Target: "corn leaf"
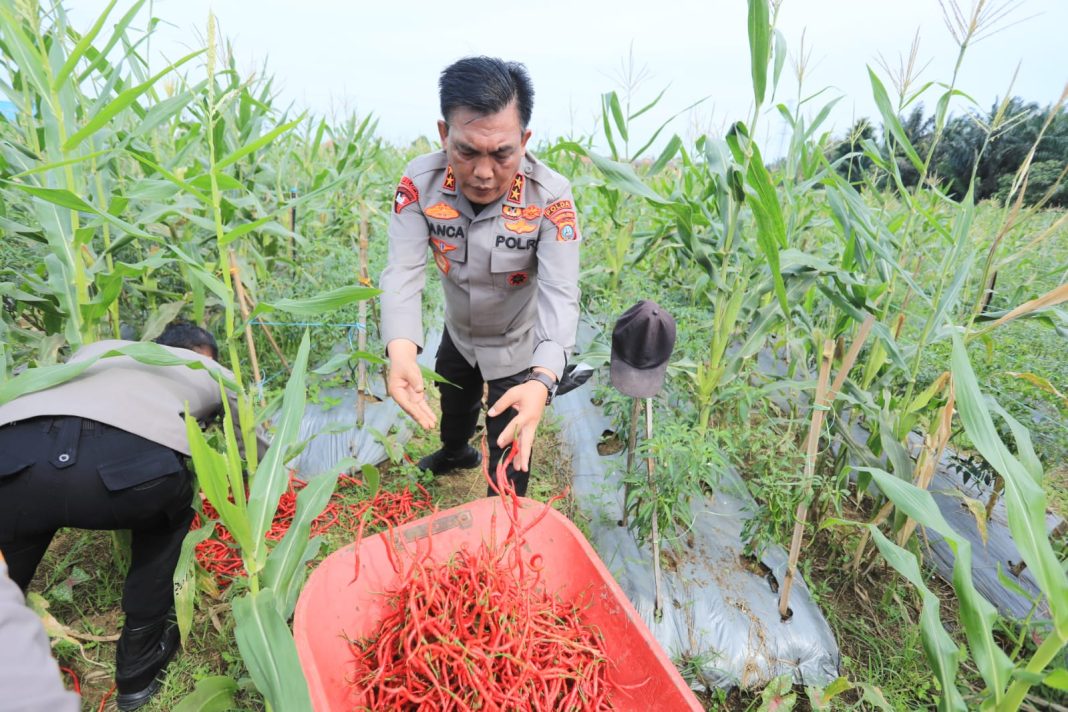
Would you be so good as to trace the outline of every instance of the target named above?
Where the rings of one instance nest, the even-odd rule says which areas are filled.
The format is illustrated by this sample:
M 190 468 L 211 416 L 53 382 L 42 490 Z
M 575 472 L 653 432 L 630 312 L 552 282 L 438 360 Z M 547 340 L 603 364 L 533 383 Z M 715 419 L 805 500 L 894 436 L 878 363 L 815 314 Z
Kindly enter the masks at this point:
M 259 149 L 264 147 L 280 135 L 288 131 L 303 120 L 304 114 L 294 120 L 280 126 L 248 143 L 222 159 L 216 163 L 215 168 L 217 172 Z
M 210 537 L 214 530 L 214 521 L 207 523 L 195 530 L 191 530 L 184 538 L 181 547 L 180 555 L 174 572 L 173 579 L 175 590 L 175 606 L 178 626 L 183 644 L 187 641 L 192 623 L 196 593 L 195 570 L 195 546 Z
M 231 388 L 235 387 L 232 380 L 217 370 L 208 368 L 203 362 L 195 359 L 182 359 L 163 347 L 153 343 L 135 343 L 111 350 L 94 358 L 54 365 L 30 368 L 0 385 L 0 404 L 6 403 L 17 397 L 56 386 L 75 378 L 101 359 L 124 355 L 129 356 L 139 362 L 150 365 L 167 366 L 183 365 L 193 369 L 209 370 L 215 378 Z
M 961 621 L 964 627 L 971 654 L 989 690 L 994 693 L 995 701 L 1000 701 L 1010 677 L 1012 663 L 993 638 L 993 629 L 997 616 L 996 609 L 976 590 L 972 576 L 971 542 L 966 538 L 959 535 L 944 518 L 930 492 L 900 479 L 878 468 L 856 468 L 870 473 L 880 489 L 899 509 L 922 525 L 941 534 L 955 555 L 952 581 L 961 609 Z M 954 371 L 954 381 L 957 386 L 958 405 L 960 405 L 960 383 Z
M 1020 317 L 1029 315 L 1064 302 L 1068 300 L 1068 283 L 1059 286 L 1037 298 L 1020 305 L 998 319 L 985 330 L 986 331 Z
M 915 555 L 892 542 L 874 525 L 868 523 L 867 527 L 876 545 L 887 562 L 913 585 L 922 598 L 920 625 L 922 643 L 935 677 L 939 682 L 943 693 L 938 703 L 938 710 L 948 711 L 967 710 L 962 694 L 956 686 L 956 677 L 963 655 L 942 624 L 939 613 L 940 601 L 926 586 Z
M 305 331 L 284 393 L 281 411 L 276 421 L 276 430 L 270 447 L 259 464 L 251 483 L 248 507 L 248 516 L 254 547 L 249 550 L 251 562 L 250 575 L 257 575 L 265 563 L 266 535 L 277 509 L 279 498 L 288 485 L 289 477 L 285 465 L 286 452 L 298 434 L 306 403 L 305 381 L 310 342 L 308 332 Z
M 868 70 L 874 98 L 884 122 L 884 127 L 890 131 L 916 170 L 923 174 L 924 170 L 924 163 L 916 152 L 891 104 L 889 96 L 883 84 L 873 70 L 869 66 Z
M 559 147 L 582 156 L 588 157 L 604 176 L 609 187 L 621 191 L 644 198 L 655 204 L 667 206 L 675 205 L 674 201 L 664 198 L 642 181 L 629 164 L 618 162 L 588 151 L 579 144 L 572 142 L 560 142 Z
M 88 32 L 81 36 L 77 44 L 72 50 L 64 64 L 56 74 L 52 84 L 53 91 L 58 91 L 63 85 L 78 62 L 85 54 L 86 50 L 90 48 L 94 39 L 98 35 L 117 0 L 111 0 L 101 12 L 99 16 Z
M 272 589 L 262 589 L 257 592 L 250 592 L 233 602 L 233 614 L 236 622 L 235 635 L 242 658 L 257 688 L 267 701 L 270 709 L 288 712 L 311 712 L 312 708 L 307 686 L 297 654 L 295 642 L 286 622 L 278 613 Z
M 243 224 L 227 232 L 219 242 L 220 248 L 228 245 L 238 238 L 255 230 L 267 223 L 273 221 L 275 216 L 267 216 L 258 220 Z
M 962 423 L 969 438 L 982 456 L 1003 478 L 1005 485 L 1004 493 L 1010 532 L 1023 558 L 1049 602 L 1056 627 L 1062 631 L 1068 630 L 1068 576 L 1061 566 L 1047 534 L 1045 518 L 1046 500 L 1044 491 L 1031 472 L 1008 449 L 998 434 L 970 363 L 961 336 L 955 334 L 952 358 L 952 368 L 957 395 L 957 403 Z
M 69 152 L 76 148 L 83 141 L 106 125 L 119 113 L 135 102 L 138 98 L 152 87 L 160 78 L 201 54 L 207 50 L 199 50 L 185 56 L 150 78 L 145 82 L 122 92 L 106 106 L 96 113 L 92 117 L 83 127 L 72 135 L 63 146 L 64 152 Z
M 754 98 L 757 106 L 761 105 L 765 100 L 768 69 L 771 45 L 771 30 L 768 0 L 748 0 L 748 35 L 750 50 L 752 83 L 754 92 Z
M 253 550 L 253 541 L 247 515 L 239 505 L 230 500 L 230 481 L 227 461 L 225 457 L 213 449 L 207 442 L 196 420 L 187 414 L 185 419 L 192 459 L 198 482 L 206 497 L 218 513 L 221 522 L 230 532 L 244 555 Z
M 300 316 L 315 316 L 355 302 L 366 300 L 380 294 L 380 289 L 355 285 L 349 285 L 304 299 L 281 299 L 270 303 L 260 302 L 249 316 L 253 319 L 261 314 L 277 310 Z
M 196 684 L 193 692 L 186 696 L 173 708 L 173 712 L 226 712 L 234 708 L 234 696 L 238 689 L 237 682 L 228 676 L 213 676 L 200 679 Z
M 340 474 L 356 466 L 356 460 L 346 457 L 342 462 L 337 463 L 330 473 L 326 473 L 310 478 L 304 488 L 297 495 L 296 512 L 289 529 L 272 551 L 263 570 L 263 584 L 276 592 L 275 602 L 283 619 L 288 619 L 292 614 L 306 574 L 306 568 L 303 564 L 310 558 L 308 554 L 310 547 L 309 537 L 312 521 L 320 515 L 332 496 Z
M 786 229 L 777 193 L 755 143 L 751 143 L 752 155 L 747 169 L 746 176 L 750 207 L 756 222 L 757 242 L 767 261 L 774 281 L 774 290 L 784 314 L 788 314 L 789 310 L 784 283 L 780 268 L 779 250 L 786 247 L 787 242 Z

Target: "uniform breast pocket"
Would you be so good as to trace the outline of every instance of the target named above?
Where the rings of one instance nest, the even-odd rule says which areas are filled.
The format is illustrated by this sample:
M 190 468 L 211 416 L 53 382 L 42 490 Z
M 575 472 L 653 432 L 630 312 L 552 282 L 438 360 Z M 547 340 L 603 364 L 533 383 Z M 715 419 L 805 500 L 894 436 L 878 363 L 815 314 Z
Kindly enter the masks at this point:
M 537 267 L 536 242 L 525 249 L 509 248 L 491 250 L 490 266 L 494 287 L 503 290 L 513 290 L 525 288 L 534 283 L 537 273 Z

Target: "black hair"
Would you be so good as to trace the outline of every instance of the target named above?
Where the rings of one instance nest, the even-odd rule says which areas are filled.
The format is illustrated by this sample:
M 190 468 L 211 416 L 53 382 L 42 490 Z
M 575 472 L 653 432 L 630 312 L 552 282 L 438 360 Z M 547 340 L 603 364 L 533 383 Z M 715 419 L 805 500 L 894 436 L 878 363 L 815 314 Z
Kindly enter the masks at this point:
M 212 358 L 218 360 L 219 353 L 215 338 L 210 332 L 194 324 L 184 321 L 174 321 L 169 324 L 155 341 L 156 343 L 167 346 L 193 350 L 199 347 L 207 347 L 211 350 Z
M 447 123 L 453 111 L 460 108 L 466 108 L 485 115 L 498 113 L 514 100 L 516 102 L 522 128 L 526 129 L 530 121 L 533 107 L 534 91 L 526 66 L 517 62 L 506 62 L 498 58 L 482 56 L 464 58 L 443 69 L 439 79 L 439 96 L 442 116 Z

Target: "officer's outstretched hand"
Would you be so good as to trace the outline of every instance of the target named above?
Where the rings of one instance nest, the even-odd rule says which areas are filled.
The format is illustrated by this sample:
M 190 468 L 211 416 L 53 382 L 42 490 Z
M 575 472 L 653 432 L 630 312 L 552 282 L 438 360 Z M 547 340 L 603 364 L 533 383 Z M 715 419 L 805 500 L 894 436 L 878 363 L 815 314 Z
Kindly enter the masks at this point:
M 513 443 L 518 443 L 518 454 L 512 465 L 516 471 L 529 472 L 529 462 L 537 427 L 544 412 L 547 394 L 546 387 L 537 381 L 529 381 L 508 389 L 488 411 L 488 415 L 492 417 L 504 412 L 509 408 L 513 408 L 518 412 L 504 429 L 498 439 L 497 445 L 501 448 L 506 448 Z
M 387 392 L 401 408 L 421 427 L 428 430 L 434 428 L 437 420 L 427 401 L 423 377 L 417 359 L 417 345 L 407 339 L 393 339 L 387 346 L 390 363 L 387 381 Z

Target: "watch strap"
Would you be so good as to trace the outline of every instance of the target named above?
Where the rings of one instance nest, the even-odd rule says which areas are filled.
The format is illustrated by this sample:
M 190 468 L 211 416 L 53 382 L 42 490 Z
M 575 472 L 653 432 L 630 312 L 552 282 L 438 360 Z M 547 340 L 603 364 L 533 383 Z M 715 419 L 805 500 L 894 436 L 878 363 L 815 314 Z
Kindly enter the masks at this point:
M 547 389 L 546 405 L 550 404 L 556 390 L 557 382 L 551 377 L 543 373 L 532 370 L 525 377 L 524 382 L 532 381 L 536 381 L 544 385 Z

